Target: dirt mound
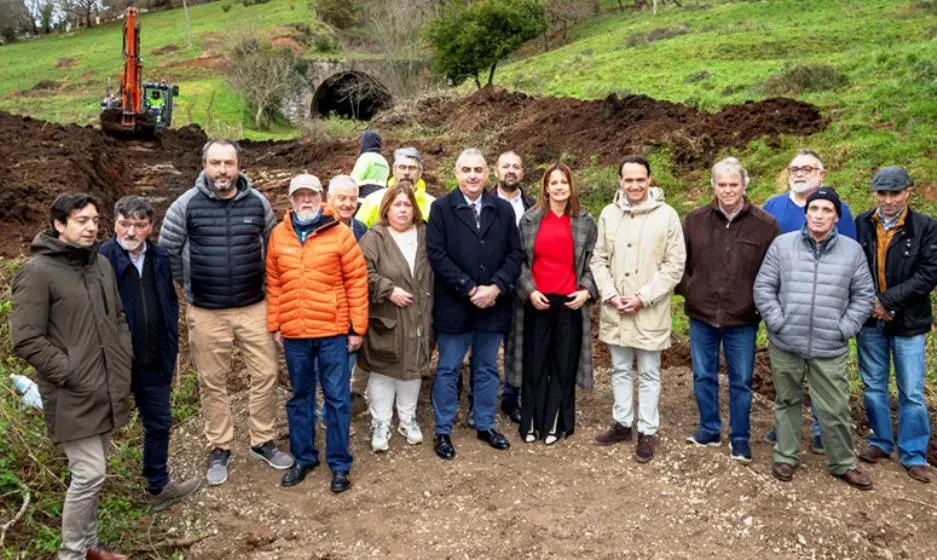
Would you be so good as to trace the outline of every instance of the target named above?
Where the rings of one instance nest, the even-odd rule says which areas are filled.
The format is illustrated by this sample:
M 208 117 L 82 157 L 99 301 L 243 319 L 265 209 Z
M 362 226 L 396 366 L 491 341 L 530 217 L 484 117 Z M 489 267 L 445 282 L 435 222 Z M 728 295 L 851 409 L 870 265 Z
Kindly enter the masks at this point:
M 459 132 L 491 131 L 498 134 L 498 145 L 513 149 L 538 162 L 548 162 L 565 153 L 578 154 L 583 163 L 596 156 L 601 163 L 613 163 L 624 154 L 643 151 L 649 146 L 669 144 L 674 146 L 676 163 L 684 167 L 706 167 L 725 148 L 743 146 L 754 138 L 784 134 L 808 135 L 823 129 L 826 123 L 816 107 L 796 100 L 780 98 L 728 106 L 713 115 L 687 105 L 658 100 L 642 95 L 617 96 L 613 94 L 600 101 L 586 101 L 569 98 L 535 97 L 490 87 L 481 89 L 467 97 L 446 102 L 422 101 L 418 111 L 408 111 L 406 116 L 424 126 L 440 127 Z M 381 124 L 397 124 L 400 116 L 388 115 Z
M 35 234 L 47 223 L 49 206 L 56 196 L 65 190 L 82 190 L 100 197 L 106 207 L 110 207 L 126 191 L 127 185 L 124 181 L 129 166 L 118 144 L 91 127 L 53 124 L 0 112 L 0 135 L 4 140 L 0 145 L 0 182 L 3 186 L 0 196 L 0 220 L 4 225 L 4 234 L 0 240 L 0 253 L 13 256 L 25 251 Z
M 168 44 L 164 46 L 153 50 L 152 49 L 151 54 L 155 56 L 158 56 L 174 52 L 180 50 L 177 46 L 173 44 Z

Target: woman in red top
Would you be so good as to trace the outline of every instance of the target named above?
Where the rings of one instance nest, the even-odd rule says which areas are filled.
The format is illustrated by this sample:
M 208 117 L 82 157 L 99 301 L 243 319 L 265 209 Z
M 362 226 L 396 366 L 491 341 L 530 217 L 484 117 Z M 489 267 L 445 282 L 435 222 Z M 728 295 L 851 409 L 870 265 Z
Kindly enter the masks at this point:
M 525 257 L 517 284 L 518 306 L 512 344 L 507 353 L 514 358 L 513 373 L 521 371 L 522 409 L 520 431 L 522 438 L 529 443 L 541 438 L 549 445 L 574 432 L 575 384 L 591 388 L 591 337 L 587 302 L 598 296 L 589 265 L 597 234 L 594 218 L 580 205 L 570 169 L 562 164 L 555 164 L 545 171 L 539 203 L 525 213 L 519 225 L 521 241 L 525 249 Z M 516 366 L 520 357 L 521 367 Z

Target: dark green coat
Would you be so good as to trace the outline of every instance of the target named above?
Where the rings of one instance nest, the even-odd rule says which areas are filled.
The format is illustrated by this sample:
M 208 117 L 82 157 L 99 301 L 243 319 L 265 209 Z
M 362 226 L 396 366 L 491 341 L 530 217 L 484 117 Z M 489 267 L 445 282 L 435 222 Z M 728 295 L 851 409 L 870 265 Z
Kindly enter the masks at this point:
M 65 244 L 50 230 L 38 234 L 31 244 L 31 258 L 17 273 L 12 283 L 13 310 L 11 318 L 14 352 L 35 368 L 47 426 L 54 444 L 110 433 L 128 421 L 132 355 L 131 338 L 111 266 L 106 258 L 98 254 L 97 247 L 82 248 Z

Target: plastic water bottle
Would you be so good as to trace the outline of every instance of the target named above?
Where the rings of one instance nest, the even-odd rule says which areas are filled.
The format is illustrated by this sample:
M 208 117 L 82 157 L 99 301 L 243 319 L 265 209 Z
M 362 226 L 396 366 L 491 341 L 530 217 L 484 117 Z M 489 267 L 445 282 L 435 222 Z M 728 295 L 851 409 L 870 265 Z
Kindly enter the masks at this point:
M 13 381 L 16 392 L 22 395 L 20 401 L 20 405 L 21 409 L 31 407 L 39 411 L 43 410 L 42 401 L 36 383 L 28 377 L 16 374 L 12 374 L 8 377 Z

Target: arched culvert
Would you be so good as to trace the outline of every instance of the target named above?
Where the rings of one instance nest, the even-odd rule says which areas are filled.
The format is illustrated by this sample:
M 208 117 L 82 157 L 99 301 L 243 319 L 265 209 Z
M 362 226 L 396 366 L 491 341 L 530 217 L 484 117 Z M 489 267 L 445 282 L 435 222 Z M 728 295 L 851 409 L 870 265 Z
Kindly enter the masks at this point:
M 340 116 L 362 120 L 370 120 L 378 111 L 389 108 L 392 104 L 392 97 L 388 89 L 379 81 L 366 73 L 355 71 L 347 71 L 329 76 L 316 90 L 312 102 L 312 112 L 317 115 L 324 116 L 334 113 Z

